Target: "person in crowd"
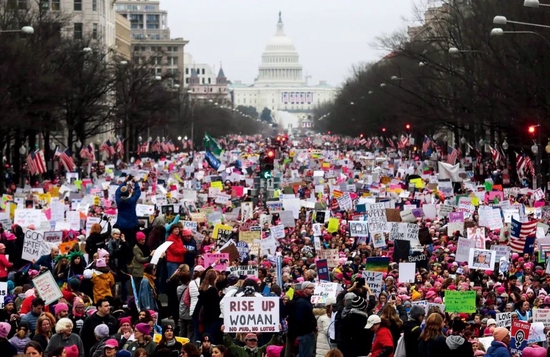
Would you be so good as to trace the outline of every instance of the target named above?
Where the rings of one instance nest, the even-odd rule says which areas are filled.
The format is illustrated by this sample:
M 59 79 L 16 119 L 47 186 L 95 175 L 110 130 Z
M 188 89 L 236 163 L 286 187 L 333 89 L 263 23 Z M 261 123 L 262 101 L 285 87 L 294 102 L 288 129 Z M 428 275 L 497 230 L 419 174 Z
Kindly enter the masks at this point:
M 473 357 L 473 351 L 472 344 L 463 336 L 466 328 L 466 324 L 462 320 L 460 317 L 455 317 L 452 321 L 451 327 L 452 331 L 452 335 L 446 338 L 446 344 L 449 350 L 447 353 L 449 356 L 458 357 Z
M 108 339 L 102 347 L 102 349 L 101 353 L 98 357 L 115 357 L 117 354 L 118 349 L 119 351 L 118 343 L 116 340 L 111 338 L 112 339 Z
M 10 331 L 10 335 L 7 337 L 11 338 L 15 333 L 20 322 L 21 318 L 19 314 L 17 314 L 17 309 L 15 308 L 14 299 L 12 295 L 7 295 L 3 297 L 4 304 L 4 308 L 0 312 L 0 322 L 4 322 L 9 323 L 12 327 Z M 32 331 L 29 326 L 27 330 Z
M 98 258 L 95 263 L 95 269 L 87 269 L 84 273 L 84 278 L 92 281 L 93 285 L 93 289 L 94 301 L 97 302 L 105 298 L 110 297 L 112 298 L 112 289 L 115 284 L 115 281 L 110 269 L 107 264 L 105 258 Z
M 137 349 L 141 348 L 145 350 L 147 356 L 154 356 L 157 346 L 157 344 L 153 341 L 151 335 L 150 337 L 151 328 L 148 324 L 144 323 L 139 323 L 135 326 L 134 335 L 135 340 L 129 343 L 126 349 L 132 353 L 135 353 Z
M 265 357 L 267 347 L 278 342 L 279 338 L 277 334 L 273 335 L 272 339 L 265 345 L 258 347 L 258 336 L 254 333 L 247 333 L 244 338 L 245 346 L 239 346 L 235 344 L 230 335 L 224 334 L 223 343 L 226 347 L 232 357 Z M 224 326 L 222 326 L 222 331 L 224 330 Z
M 55 317 L 57 321 L 62 318 L 68 317 L 69 313 L 69 309 L 68 305 L 62 302 L 60 302 L 54 306 Z
M 410 313 L 410 317 L 403 327 L 403 339 L 404 339 L 406 355 L 408 356 L 412 356 L 416 354 L 418 350 L 418 343 L 422 330 L 421 326 L 423 321 L 426 314 L 424 308 L 418 305 L 411 306 Z
M 488 348 L 486 356 L 495 357 L 512 357 L 509 346 L 510 340 L 510 336 L 509 332 L 506 328 L 502 327 L 496 327 L 493 332 L 493 340 L 489 348 Z
M 32 310 L 28 313 L 25 314 L 21 319 L 21 321 L 27 322 L 31 331 L 34 331 L 36 328 L 38 318 L 43 314 L 44 306 L 44 300 L 43 300 L 39 298 L 34 298 L 32 301 Z
M 210 336 L 207 332 L 202 335 L 199 351 L 201 355 L 201 357 L 212 357 L 212 341 Z
M 353 296 L 351 300 L 348 299 L 348 303 L 349 309 L 345 309 L 340 316 L 338 328 L 340 338 L 338 342 L 339 347 L 344 356 L 353 356 L 368 355 L 371 347 L 369 344 L 360 343 L 360 341 L 369 340 L 371 336 L 369 329 L 364 329 L 368 322 L 368 316 L 366 312 L 367 305 L 363 297 L 352 294 Z
M 295 295 L 287 307 L 288 315 L 288 338 L 292 341 L 298 340 L 299 346 L 298 357 L 309 357 L 314 354 L 315 334 L 317 327 L 317 322 L 313 313 L 313 307 L 311 303 L 311 297 L 314 291 L 314 284 L 310 282 L 304 282 L 295 287 Z
M 79 250 L 75 250 L 77 251 L 72 251 L 68 254 L 69 266 L 67 277 L 69 280 L 69 284 L 75 277 L 77 282 L 83 274 L 86 267 L 86 262 L 83 253 Z M 70 302 L 72 301 L 67 300 Z
M 115 199 L 118 212 L 115 227 L 116 228 L 120 229 L 121 233 L 124 234 L 130 247 L 134 246 L 139 223 L 136 212 L 137 203 L 141 195 L 141 188 L 139 183 L 130 174 L 125 181 L 121 183 L 115 193 Z
M 110 338 L 110 333 L 109 328 L 106 324 L 101 324 L 96 326 L 94 330 L 94 334 L 96 341 L 90 349 L 89 353 L 90 357 L 100 357 L 103 355 L 103 351 L 106 343 Z M 118 342 L 117 345 L 118 347 Z
M 199 330 L 199 314 L 201 306 L 200 307 L 199 298 L 201 281 L 201 277 L 205 271 L 205 268 L 201 265 L 196 265 L 193 272 L 193 277 L 188 287 L 189 291 L 189 298 L 190 310 L 189 312 L 192 318 L 192 326 L 191 333 L 187 337 L 192 341 L 200 337 Z M 185 295 L 184 298 L 185 301 Z M 220 310 L 221 313 L 221 307 Z
M 193 235 L 193 231 L 190 229 L 184 229 L 182 234 L 183 238 L 183 243 L 185 250 L 184 259 L 184 263 L 192 270 L 195 264 L 195 259 L 198 254 L 197 243 Z
M 32 268 L 39 271 L 39 272 L 46 271 L 46 270 L 52 272 L 54 268 L 56 263 L 55 259 L 59 254 L 59 248 L 57 247 L 52 247 L 50 251 L 50 254 L 42 255 L 37 261 L 32 263 Z
M 332 307 L 336 303 L 336 299 L 332 297 L 328 297 L 325 302 L 325 308 L 323 309 L 314 309 L 314 314 L 317 311 L 316 315 L 317 323 L 316 354 L 317 357 L 323 357 L 327 354 L 330 349 L 330 343 L 328 334 L 328 330 L 331 323 Z
M 52 315 L 51 319 L 48 313 L 44 313 L 37 319 L 36 324 L 36 329 L 33 337 L 33 341 L 39 342 L 43 349 L 46 350 L 50 340 L 52 336 L 52 328 L 55 321 Z
M 76 278 L 73 275 L 73 278 L 70 278 L 68 283 L 62 290 L 63 297 L 67 302 L 68 303 L 72 305 L 75 298 L 80 296 L 81 298 L 82 294 L 80 291 L 80 277 Z M 82 272 L 83 273 L 84 269 Z
M 157 355 L 162 352 L 166 350 L 170 352 L 175 351 L 181 351 L 182 345 L 180 342 L 175 339 L 174 325 L 166 324 L 168 325 L 163 326 L 162 336 L 157 346 L 156 351 Z
M 130 317 L 124 317 L 119 319 L 120 328 L 113 338 L 117 340 L 119 343 L 119 350 L 122 350 L 124 347 L 128 342 L 130 338 L 133 334 L 132 322 Z
M 155 284 L 155 280 L 156 266 L 152 264 L 147 264 L 144 268 L 143 274 L 143 278 L 140 285 L 139 293 L 139 297 L 140 305 L 144 308 L 150 310 L 158 311 L 158 307 L 157 300 L 158 299 L 157 292 Z
M 110 304 L 108 300 L 104 299 L 99 299 L 96 304 L 97 311 L 93 314 L 87 317 L 84 321 L 84 323 L 80 332 L 80 336 L 82 340 L 86 357 L 90 357 L 89 352 L 91 348 L 96 342 L 94 331 L 98 325 L 103 324 L 107 326 L 109 330 L 108 335 L 110 336 L 115 334 L 118 327 L 118 323 L 114 317 L 110 314 Z
M 14 265 L 7 259 L 6 254 L 6 245 L 2 243 L 0 243 L 0 282 L 7 282 L 8 278 L 8 270 Z
M 204 331 L 210 334 L 214 342 L 218 341 L 215 337 L 219 335 L 219 328 L 222 323 L 219 317 L 221 313 L 219 303 L 221 299 L 217 288 L 216 287 L 216 281 L 218 277 L 217 273 L 212 268 L 206 272 L 204 279 L 200 285 L 199 294 L 199 300 L 201 304 Z
M 34 341 L 30 341 L 25 347 L 24 352 L 24 354 L 29 356 L 30 357 L 44 357 L 44 350 L 40 344 L 38 342 Z
M 188 343 L 184 345 L 183 344 L 181 352 L 181 356 L 186 357 L 200 357 L 200 353 L 196 345 Z
M 425 326 L 420 335 L 418 346 L 418 357 L 434 357 L 447 355 L 446 354 L 448 350 L 446 343 L 446 339 L 443 333 L 444 320 L 440 313 L 432 313 L 427 317 Z
M 169 235 L 166 242 L 173 242 L 166 251 L 166 256 L 167 276 L 171 277 L 181 264 L 184 264 L 184 256 L 186 252 L 181 235 L 183 228 L 181 224 L 177 223 L 178 224 L 173 224 L 168 232 Z
M 527 322 L 531 319 L 532 315 L 531 308 L 529 301 L 522 301 L 521 304 L 518 309 L 514 310 L 517 315 L 519 320 Z
M 76 345 L 71 345 L 63 348 L 63 352 L 62 352 L 61 356 L 70 357 L 81 357 L 81 352 Z
M 15 334 L 9 341 L 16 349 L 18 354 L 24 354 L 25 346 L 31 341 L 29 328 L 29 324 L 25 322 L 20 322 L 16 330 Z
M 133 257 L 131 265 L 131 275 L 134 281 L 136 289 L 136 293 L 139 293 L 139 290 L 143 276 L 145 264 L 148 264 L 151 260 L 156 250 L 150 250 L 146 244 L 146 237 L 144 233 L 138 232 L 136 235 L 137 244 L 133 248 Z
M 212 349 L 211 357 L 229 357 L 229 352 L 227 348 L 223 345 L 215 345 Z
M 108 241 L 111 234 L 111 226 L 108 221 L 108 229 L 102 234 L 103 229 L 101 225 L 98 223 L 93 224 L 90 229 L 90 233 L 86 241 L 86 252 L 90 258 L 92 256 L 100 249 L 105 249 Z
M 390 303 L 385 305 L 381 312 L 380 316 L 382 321 L 382 325 L 388 328 L 392 334 L 393 342 L 393 347 L 397 346 L 398 339 L 401 335 L 403 328 L 403 322 L 398 313 L 397 307 L 404 313 L 403 317 L 407 319 L 407 315 L 403 307 L 399 298 L 397 298 L 397 302 L 394 301 Z
M 179 276 L 179 281 L 180 283 L 176 291 L 178 299 L 178 303 L 179 329 L 179 336 L 183 337 L 187 337 L 192 335 L 192 331 L 193 327 L 192 322 L 192 317 L 190 311 L 190 307 L 191 303 L 189 285 L 191 282 L 191 276 L 189 272 L 182 272 Z
M 110 266 L 115 274 L 115 282 L 120 283 L 121 289 L 120 294 L 123 301 L 127 300 L 128 291 L 127 287 L 128 277 L 128 265 L 131 261 L 132 250 L 120 230 L 116 228 L 112 230 L 111 238 L 106 245 L 106 250 L 109 252 L 111 261 Z
M 365 328 L 371 330 L 375 335 L 374 342 L 373 340 L 370 356 L 375 357 L 389 357 L 393 355 L 394 346 L 393 343 L 393 338 L 391 332 L 388 327 L 382 325 L 382 319 L 377 315 L 371 315 L 367 320 Z
M 55 326 L 55 334 L 51 338 L 49 342 L 45 351 L 47 354 L 53 351 L 58 348 L 63 348 L 71 346 L 76 346 L 79 352 L 78 357 L 84 357 L 84 347 L 81 338 L 76 334 L 72 332 L 73 328 L 73 322 L 68 318 L 62 318 L 58 320 Z
M 76 297 L 73 301 L 73 306 L 71 312 L 68 317 L 73 323 L 73 333 L 80 335 L 81 329 L 84 323 L 84 319 L 86 318 L 85 313 L 85 306 L 83 301 L 80 297 Z

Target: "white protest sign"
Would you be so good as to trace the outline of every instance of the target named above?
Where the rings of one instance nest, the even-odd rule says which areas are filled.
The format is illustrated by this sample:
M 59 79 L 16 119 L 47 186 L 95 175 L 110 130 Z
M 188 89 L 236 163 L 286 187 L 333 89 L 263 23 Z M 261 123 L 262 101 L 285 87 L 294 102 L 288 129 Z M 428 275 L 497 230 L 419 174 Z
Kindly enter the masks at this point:
M 416 263 L 406 263 L 403 262 L 399 263 L 399 276 L 398 280 L 401 284 L 401 282 L 406 283 L 414 282 L 415 278 L 416 267 Z
M 329 267 L 333 267 L 334 268 L 338 266 L 339 264 L 339 256 L 338 249 L 321 249 L 319 253 L 319 259 L 327 259 L 327 263 Z
M 25 233 L 22 252 L 21 259 L 26 260 L 31 262 L 38 260 L 42 255 L 50 254 L 51 248 L 46 243 L 43 239 L 43 232 L 35 231 L 27 229 L 23 231 Z
M 468 238 L 459 238 L 457 247 L 455 260 L 458 262 L 468 262 L 469 259 L 470 249 L 475 248 L 475 241 L 467 239 Z
M 314 305 L 321 304 L 325 304 L 328 297 L 332 297 L 336 298 L 339 290 L 339 283 L 321 282 L 315 286 L 314 294 L 311 297 L 311 303 Z
M 491 246 L 491 250 L 495 251 L 496 253 L 495 261 L 500 261 L 501 258 L 504 257 L 507 259 L 505 260 L 509 260 L 511 249 L 511 247 L 509 246 L 504 246 L 498 245 L 494 246 Z
M 42 211 L 37 209 L 21 209 L 19 208 L 15 210 L 14 217 L 14 224 L 21 226 L 22 228 L 26 228 L 30 226 L 30 225 L 34 225 L 35 227 L 39 227 L 41 223 L 42 219 Z
M 280 313 L 279 309 L 280 303 L 278 297 L 226 297 L 224 305 L 224 332 L 228 333 L 269 332 L 279 332 L 279 327 Z
M 99 217 L 87 217 L 86 224 L 86 235 L 89 236 L 91 232 L 91 227 L 95 224 L 100 224 L 101 222 L 101 218 Z
M 365 282 L 369 287 L 374 295 L 377 296 L 381 293 L 382 289 L 383 277 L 383 273 L 375 271 L 366 271 L 365 269 L 362 273 L 362 276 L 365 280 Z
M 276 225 L 278 226 L 270 227 L 271 234 L 271 238 L 272 237 L 276 239 L 281 239 L 285 237 L 284 226 L 282 225 Z
M 153 205 L 137 204 L 136 207 L 136 213 L 137 217 L 149 217 L 149 216 L 154 214 L 155 208 L 155 206 Z
M 39 275 L 32 280 L 36 291 L 40 297 L 45 301 L 45 305 L 48 305 L 54 302 L 63 297 L 62 293 L 57 284 L 51 272 L 47 271 Z
M 536 322 L 541 322 L 545 325 L 550 327 L 550 310 L 538 308 L 534 312 L 533 317 L 533 321 Z
M 218 193 L 220 194 L 216 195 L 215 202 L 216 204 L 225 205 L 231 200 L 231 195 L 223 193 Z
M 258 267 L 257 265 L 251 266 L 253 265 L 243 265 L 239 266 L 233 266 L 229 267 L 230 272 L 240 276 L 243 275 L 248 277 L 252 276 L 257 277 L 258 275 Z
M 66 220 L 70 225 L 71 229 L 74 230 L 79 231 L 80 229 L 80 212 L 78 211 L 67 211 L 66 214 Z
M 511 327 L 512 320 L 511 319 L 511 312 L 504 312 L 500 313 L 496 313 L 495 318 L 497 327 Z
M 197 222 L 193 221 L 183 221 L 183 228 L 185 229 L 189 229 L 193 231 L 193 232 L 197 232 Z
M 7 282 L 0 282 L 0 309 L 4 309 L 4 297 L 8 295 L 8 289 Z
M 150 263 L 155 265 L 159 263 L 158 262 L 162 255 L 168 248 L 173 242 L 168 241 L 163 243 L 155 250 L 155 253 L 154 253 Z
M 366 205 L 366 214 L 369 231 L 374 232 L 383 232 L 386 227 L 387 219 L 385 207 L 384 203 L 377 203 L 375 204 L 370 204 Z
M 63 231 L 49 231 L 43 233 L 43 238 L 44 242 L 52 244 L 58 244 L 62 242 L 63 235 Z

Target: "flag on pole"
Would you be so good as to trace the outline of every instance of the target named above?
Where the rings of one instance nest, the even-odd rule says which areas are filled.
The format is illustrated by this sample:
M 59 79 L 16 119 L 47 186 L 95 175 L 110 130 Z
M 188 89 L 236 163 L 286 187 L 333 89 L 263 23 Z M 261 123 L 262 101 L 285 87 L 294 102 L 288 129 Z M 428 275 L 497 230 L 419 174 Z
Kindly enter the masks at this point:
M 511 221 L 511 225 L 510 236 L 511 236 L 510 243 L 511 248 L 513 251 L 522 253 L 524 249 L 527 236 L 535 235 L 538 221 L 534 220 L 529 222 L 518 222 L 513 217 Z
M 500 164 L 502 158 L 501 157 L 501 153 L 497 150 L 491 146 L 489 146 L 490 148 L 492 159 L 496 165 Z
M 99 150 L 100 151 L 106 152 L 108 155 L 109 156 L 113 156 L 116 152 L 114 147 L 110 141 L 111 140 L 106 140 L 100 145 Z
M 523 177 L 530 173 L 531 175 L 535 175 L 535 171 L 533 163 L 531 159 L 528 155 L 524 154 L 520 154 L 516 153 L 516 168 L 519 177 Z
M 402 146 L 402 148 L 406 148 L 404 147 L 409 146 L 409 140 L 408 136 L 402 135 L 401 136 L 400 142 Z
M 458 151 L 452 147 L 449 146 L 448 149 L 447 159 L 447 163 L 454 165 L 457 159 L 458 155 Z
M 222 149 L 218 142 L 207 133 L 205 132 L 203 141 L 204 141 L 205 150 L 210 152 L 216 156 L 220 155 L 222 151 Z
M 172 140 L 169 140 L 167 146 L 168 144 L 168 148 L 170 152 L 174 152 L 176 149 L 175 145 L 173 144 Z
M 118 139 L 115 145 L 115 151 L 123 155 L 124 153 L 124 140 Z
M 67 149 L 64 151 L 62 151 L 58 148 L 56 148 L 56 152 L 54 156 L 59 159 L 59 160 L 63 165 L 64 166 L 66 171 L 70 172 L 75 171 L 76 166 L 72 157 L 72 153 L 71 150 Z
M 432 144 L 432 140 L 427 136 L 424 136 L 422 148 L 422 152 L 424 153 L 428 153 L 429 149 L 430 149 Z
M 93 144 L 94 143 L 91 143 L 85 147 L 82 148 L 80 152 L 80 157 L 84 159 L 88 159 L 93 162 L 94 160 L 95 162 L 95 150 Z
M 139 145 L 138 146 L 138 151 L 137 149 L 138 154 L 147 153 L 149 152 L 149 147 L 150 143 L 151 142 L 147 141 Z
M 34 160 L 35 155 L 34 152 L 30 152 L 32 153 L 29 153 L 26 159 L 26 164 L 27 162 L 28 169 L 31 175 L 36 175 L 36 166 Z

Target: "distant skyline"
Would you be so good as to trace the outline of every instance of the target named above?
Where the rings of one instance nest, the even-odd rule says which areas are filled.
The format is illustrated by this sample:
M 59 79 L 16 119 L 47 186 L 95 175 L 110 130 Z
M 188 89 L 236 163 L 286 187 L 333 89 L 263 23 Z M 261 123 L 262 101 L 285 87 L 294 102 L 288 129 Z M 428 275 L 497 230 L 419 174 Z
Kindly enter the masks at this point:
M 390 0 L 386 1 L 366 0 L 208 0 L 160 0 L 160 8 L 168 11 L 168 26 L 171 30 L 172 38 L 181 37 L 190 41 L 184 50 L 192 55 L 195 62 L 213 64 L 217 70 L 222 62 L 224 71 L 229 80 L 234 81 L 239 80 L 246 84 L 252 84 L 257 75 L 262 54 L 268 41 L 275 33 L 279 10 L 281 11 L 286 33 L 293 40 L 300 57 L 300 62 L 304 70 L 304 75 L 313 76 L 308 84 L 317 84 L 321 80 L 325 80 L 331 85 L 340 86 L 350 74 L 353 65 L 377 60 L 387 54 L 370 46 L 378 36 L 405 29 L 414 23 L 404 21 L 403 18 L 413 18 L 413 6 L 416 0 Z

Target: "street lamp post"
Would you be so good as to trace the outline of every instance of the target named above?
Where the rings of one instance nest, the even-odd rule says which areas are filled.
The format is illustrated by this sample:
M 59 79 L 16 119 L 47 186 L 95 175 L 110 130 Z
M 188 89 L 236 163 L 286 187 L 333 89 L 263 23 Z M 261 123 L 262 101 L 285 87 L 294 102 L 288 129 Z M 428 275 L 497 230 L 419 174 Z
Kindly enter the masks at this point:
M 14 30 L 0 30 L 0 33 L 15 33 L 20 32 L 26 34 L 33 34 L 34 32 L 34 28 L 31 26 L 24 26 L 20 29 Z
M 523 34 L 534 35 L 539 37 L 542 39 L 550 46 L 550 42 L 547 38 L 536 32 L 532 31 L 505 31 L 501 28 L 493 28 L 490 33 L 491 36 L 502 36 L 506 34 Z

